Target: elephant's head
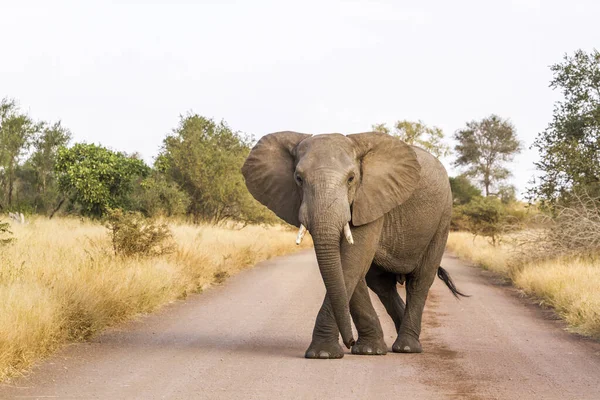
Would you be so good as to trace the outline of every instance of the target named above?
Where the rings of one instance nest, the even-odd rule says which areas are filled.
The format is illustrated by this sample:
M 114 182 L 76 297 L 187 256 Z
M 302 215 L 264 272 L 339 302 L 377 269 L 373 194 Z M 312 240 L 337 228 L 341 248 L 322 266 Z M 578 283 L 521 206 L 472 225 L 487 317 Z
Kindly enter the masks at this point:
M 341 267 L 340 246 L 343 232 L 352 244 L 350 225 L 359 226 L 373 222 L 410 197 L 420 178 L 420 167 L 413 149 L 403 142 L 387 134 L 371 132 L 345 136 L 340 134 L 312 135 L 290 132 L 279 132 L 263 136 L 251 151 L 242 169 L 248 189 L 253 196 L 287 222 L 300 228 L 306 227 L 312 235 L 319 266 L 344 344 L 349 348 L 353 343 L 348 297 Z

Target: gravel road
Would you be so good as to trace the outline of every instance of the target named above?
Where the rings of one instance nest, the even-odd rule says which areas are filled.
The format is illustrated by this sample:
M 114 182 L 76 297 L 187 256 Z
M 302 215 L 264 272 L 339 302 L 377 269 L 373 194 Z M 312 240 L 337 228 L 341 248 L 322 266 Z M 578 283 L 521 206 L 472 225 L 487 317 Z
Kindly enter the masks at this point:
M 447 253 L 442 265 L 448 269 L 460 290 L 473 296 L 459 301 L 455 300 L 441 281 L 437 280 L 430 293 L 424 317 L 422 339 L 424 354 L 389 354 L 385 356 L 355 356 L 348 353 L 342 360 L 307 360 L 302 357 L 310 340 L 314 319 L 322 301 L 324 289 L 312 250 L 267 261 L 226 281 L 223 285 L 168 306 L 157 313 L 108 331 L 88 343 L 70 345 L 34 369 L 30 375 L 0 386 L 0 399 L 13 399 L 347 399 L 600 399 L 600 344 L 566 332 L 562 323 L 545 311 L 519 296 L 517 291 L 485 271 L 468 266 Z M 373 302 L 380 316 L 390 350 L 395 337 L 393 324 L 375 296 Z

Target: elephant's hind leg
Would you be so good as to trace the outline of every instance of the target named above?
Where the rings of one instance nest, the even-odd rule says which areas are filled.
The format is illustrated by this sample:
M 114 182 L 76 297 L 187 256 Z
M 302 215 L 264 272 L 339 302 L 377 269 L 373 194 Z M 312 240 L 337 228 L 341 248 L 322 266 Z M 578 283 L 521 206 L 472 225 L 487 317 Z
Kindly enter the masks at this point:
M 433 283 L 442 258 L 448 235 L 448 228 L 447 226 L 438 230 L 428 247 L 418 268 L 407 276 L 406 285 L 406 308 L 396 341 L 392 347 L 393 352 L 410 353 L 418 353 L 422 352 L 422 347 L 419 340 L 421 329 L 422 316 L 429 289 Z
M 385 355 L 387 352 L 387 346 L 383 337 L 383 331 L 378 316 L 372 305 L 365 280 L 361 279 L 358 283 L 350 302 L 350 312 L 358 332 L 358 340 L 352 348 L 352 354 L 371 355 Z
M 366 282 L 368 286 L 378 297 L 384 306 L 387 312 L 395 324 L 396 332 L 399 331 L 405 311 L 405 304 L 398 292 L 396 284 L 397 284 L 397 278 L 396 274 L 385 271 L 374 263 L 373 263 L 366 276 Z

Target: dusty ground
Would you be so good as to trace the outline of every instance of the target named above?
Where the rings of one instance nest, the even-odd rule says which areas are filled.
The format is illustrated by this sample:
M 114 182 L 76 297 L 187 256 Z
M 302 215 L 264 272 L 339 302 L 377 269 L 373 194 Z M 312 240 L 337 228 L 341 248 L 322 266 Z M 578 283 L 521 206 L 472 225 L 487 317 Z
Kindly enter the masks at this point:
M 502 284 L 484 271 L 467 266 L 449 255 L 443 261 L 460 289 L 473 297 L 458 302 L 438 279 L 434 285 L 427 304 L 422 337 L 425 353 L 412 355 L 390 353 L 385 356 L 354 356 L 348 353 L 342 360 L 305 360 L 303 356 L 324 291 L 312 250 L 266 262 L 229 280 L 222 286 L 168 307 L 161 312 L 105 333 L 90 343 L 71 345 L 38 367 L 28 376 L 0 386 L 0 398 L 137 399 L 339 399 L 403 398 L 408 399 L 600 399 L 600 344 L 567 333 L 551 314 L 520 298 L 515 290 Z M 374 299 L 390 348 L 395 338 L 393 326 L 379 302 Z

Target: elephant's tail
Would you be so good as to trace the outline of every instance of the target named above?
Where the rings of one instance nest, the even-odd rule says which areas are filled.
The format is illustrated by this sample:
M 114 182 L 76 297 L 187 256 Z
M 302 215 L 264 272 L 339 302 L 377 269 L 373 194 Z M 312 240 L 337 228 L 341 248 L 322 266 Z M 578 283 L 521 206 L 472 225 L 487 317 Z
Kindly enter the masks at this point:
M 459 291 L 456 287 L 449 274 L 445 269 L 440 266 L 437 271 L 437 275 L 446 285 L 457 299 L 459 299 L 459 296 L 466 297 L 471 297 Z

